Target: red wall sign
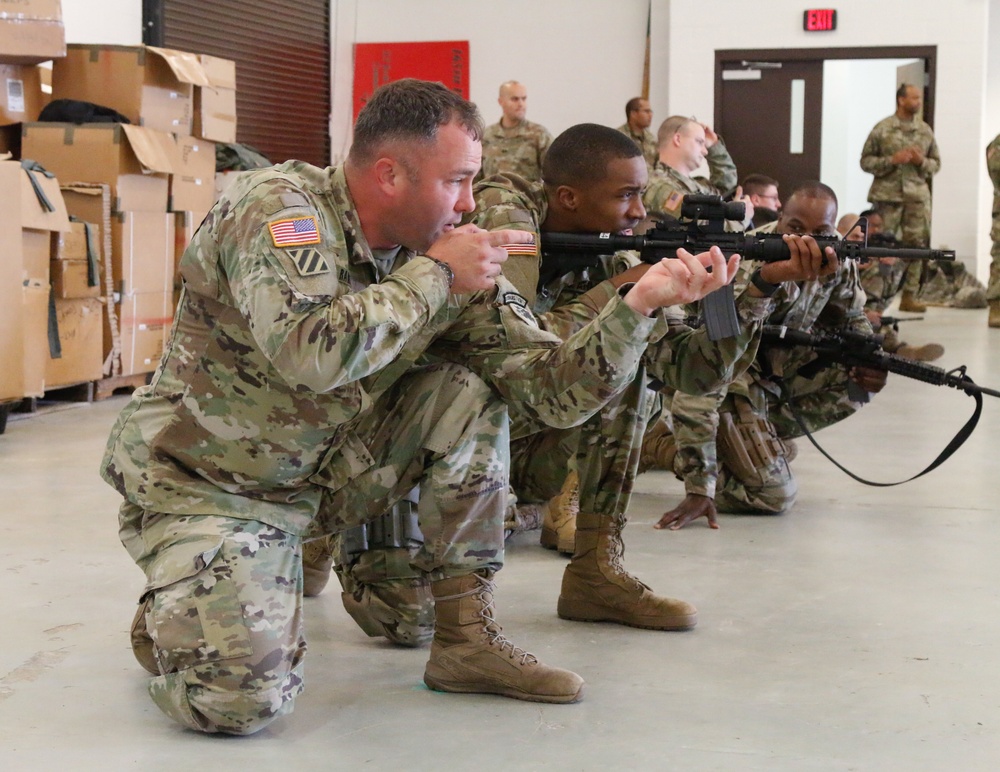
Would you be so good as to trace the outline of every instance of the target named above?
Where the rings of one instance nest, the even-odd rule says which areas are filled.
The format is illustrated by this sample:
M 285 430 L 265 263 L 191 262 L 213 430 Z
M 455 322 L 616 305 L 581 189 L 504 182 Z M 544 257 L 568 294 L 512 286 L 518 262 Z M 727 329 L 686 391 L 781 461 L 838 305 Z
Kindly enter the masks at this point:
M 466 99 L 469 99 L 469 41 L 430 42 L 390 43 L 360 43 L 354 45 L 354 72 L 353 113 L 355 118 L 375 89 L 384 84 L 409 77 L 440 82 Z
M 831 31 L 836 29 L 837 13 L 835 9 L 813 9 L 804 11 L 804 20 L 803 25 L 805 31 Z

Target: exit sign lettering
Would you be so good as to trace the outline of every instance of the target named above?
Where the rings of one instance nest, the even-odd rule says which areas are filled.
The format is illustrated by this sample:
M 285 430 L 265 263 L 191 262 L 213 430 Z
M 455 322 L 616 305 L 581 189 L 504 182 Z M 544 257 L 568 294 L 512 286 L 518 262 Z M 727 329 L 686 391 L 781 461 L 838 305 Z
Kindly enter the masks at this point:
M 804 31 L 831 31 L 836 29 L 836 21 L 837 13 L 835 9 L 813 9 L 804 11 Z

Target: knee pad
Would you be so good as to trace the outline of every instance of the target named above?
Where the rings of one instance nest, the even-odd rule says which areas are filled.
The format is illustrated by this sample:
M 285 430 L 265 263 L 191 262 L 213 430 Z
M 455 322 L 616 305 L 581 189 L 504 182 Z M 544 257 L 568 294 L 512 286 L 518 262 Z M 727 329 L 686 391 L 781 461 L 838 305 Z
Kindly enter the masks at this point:
M 741 399 L 736 401 L 737 413 L 720 412 L 717 442 L 719 460 L 738 481 L 750 487 L 758 488 L 768 485 L 773 478 L 783 476 L 781 470 L 787 470 L 787 448 L 779 438 L 773 423 L 765 417 L 754 414 L 748 403 Z

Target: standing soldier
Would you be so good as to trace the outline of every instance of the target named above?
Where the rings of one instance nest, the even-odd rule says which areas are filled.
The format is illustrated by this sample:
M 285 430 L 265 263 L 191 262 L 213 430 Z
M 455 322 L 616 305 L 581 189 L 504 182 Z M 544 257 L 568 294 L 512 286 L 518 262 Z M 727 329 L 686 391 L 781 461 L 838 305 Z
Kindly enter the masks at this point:
M 482 177 L 488 177 L 498 173 L 513 173 L 532 181 L 540 181 L 542 160 L 553 138 L 544 126 L 526 120 L 527 91 L 523 84 L 512 80 L 504 83 L 500 86 L 498 102 L 502 110 L 502 116 L 499 122 L 488 127 L 483 137 Z
M 653 112 L 648 100 L 640 97 L 634 97 L 628 101 L 625 108 L 627 121 L 617 129 L 631 138 L 641 150 L 649 172 L 651 172 L 659 157 L 658 146 L 656 136 L 649 130 L 652 120 Z
M 863 170 L 875 176 L 868 197 L 884 220 L 886 230 L 896 235 L 904 247 L 927 248 L 930 240 L 931 202 L 930 179 L 940 170 L 940 157 L 932 130 L 929 125 L 917 117 L 922 105 L 921 91 L 915 85 L 902 84 L 896 94 L 896 112 L 875 125 L 864 144 L 860 164 Z M 917 300 L 923 264 L 915 261 L 907 270 L 900 307 L 902 311 L 923 312 L 927 307 Z
M 989 282 L 987 290 L 987 299 L 989 306 L 989 326 L 995 328 L 1000 327 L 1000 134 L 998 134 L 987 147 L 986 154 L 988 172 L 994 187 L 994 194 L 992 210 L 993 220 L 990 236 L 993 241 L 993 246 L 991 251 L 992 259 Z

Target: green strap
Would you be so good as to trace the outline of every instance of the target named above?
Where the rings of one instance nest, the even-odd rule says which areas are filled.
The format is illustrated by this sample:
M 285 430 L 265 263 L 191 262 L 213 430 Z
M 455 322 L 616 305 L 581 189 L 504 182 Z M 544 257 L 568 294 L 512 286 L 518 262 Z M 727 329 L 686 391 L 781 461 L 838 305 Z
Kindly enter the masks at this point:
M 24 159 L 20 162 L 22 167 L 26 172 L 38 200 L 43 209 L 47 212 L 55 212 L 55 207 L 49 200 L 35 178 L 34 173 L 40 173 L 49 178 L 54 178 L 55 175 L 48 171 L 37 162 L 29 159 Z
M 100 273 L 99 253 L 99 249 L 97 245 L 97 226 L 92 223 L 85 222 L 76 217 L 71 215 L 69 218 L 71 222 L 80 223 L 84 226 L 87 254 L 88 268 L 87 285 L 90 287 L 98 286 Z
M 55 293 L 54 288 L 50 286 L 48 309 L 48 339 L 50 358 L 55 359 L 61 358 L 62 353 L 57 318 Z

